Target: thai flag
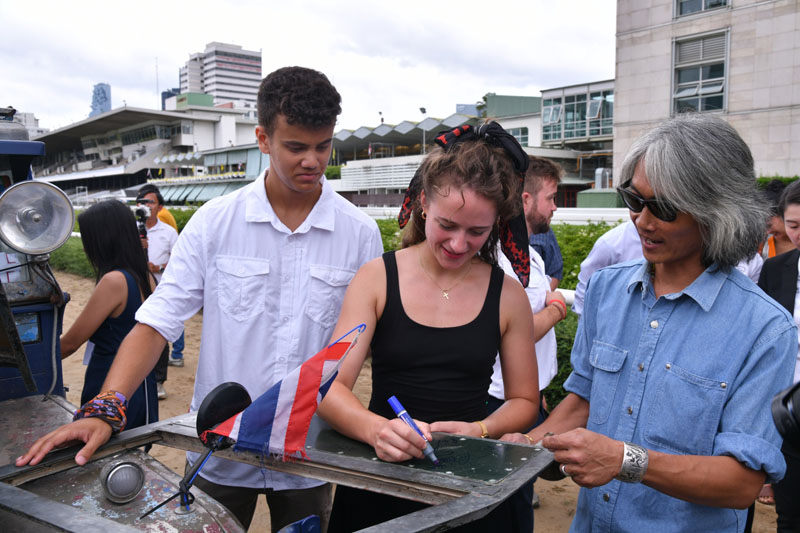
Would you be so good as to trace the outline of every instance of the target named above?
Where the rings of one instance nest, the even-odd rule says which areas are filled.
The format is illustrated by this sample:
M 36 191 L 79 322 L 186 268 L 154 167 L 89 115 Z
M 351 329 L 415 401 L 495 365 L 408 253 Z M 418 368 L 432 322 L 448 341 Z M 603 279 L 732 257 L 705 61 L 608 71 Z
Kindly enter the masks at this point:
M 243 411 L 227 420 L 208 432 L 235 440 L 234 451 L 244 450 L 286 458 L 305 457 L 304 447 L 311 420 L 319 404 L 327 392 L 347 354 L 366 327 L 362 324 L 349 332 L 298 367 L 282 380 L 275 384 Z M 344 341 L 351 336 L 352 340 Z

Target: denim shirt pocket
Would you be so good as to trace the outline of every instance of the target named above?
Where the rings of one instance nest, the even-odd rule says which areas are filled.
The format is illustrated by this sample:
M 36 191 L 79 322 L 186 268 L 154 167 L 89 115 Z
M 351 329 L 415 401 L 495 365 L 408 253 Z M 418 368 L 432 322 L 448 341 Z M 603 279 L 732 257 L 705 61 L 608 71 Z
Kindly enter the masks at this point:
M 590 401 L 590 422 L 600 425 L 607 422 L 617 391 L 621 370 L 627 357 L 628 351 L 604 342 L 595 340 L 592 345 L 589 357 L 589 361 L 594 370 L 593 374 Z M 619 393 L 624 394 L 624 391 Z
M 346 289 L 354 275 L 354 271 L 326 265 L 310 265 L 310 281 L 308 289 L 308 299 L 306 309 L 306 314 L 323 328 L 329 328 L 335 325 L 340 311 Z
M 244 321 L 257 316 L 264 312 L 266 304 L 267 277 L 270 270 L 269 260 L 253 258 L 229 256 L 218 256 L 215 261 L 217 272 L 217 298 L 220 309 L 227 315 L 238 321 Z
M 695 374 L 668 362 L 662 370 L 656 392 L 651 401 L 644 436 L 648 442 L 675 453 L 698 455 L 709 455 L 713 452 L 714 440 L 718 429 L 727 392 L 727 385 L 720 380 L 713 380 Z

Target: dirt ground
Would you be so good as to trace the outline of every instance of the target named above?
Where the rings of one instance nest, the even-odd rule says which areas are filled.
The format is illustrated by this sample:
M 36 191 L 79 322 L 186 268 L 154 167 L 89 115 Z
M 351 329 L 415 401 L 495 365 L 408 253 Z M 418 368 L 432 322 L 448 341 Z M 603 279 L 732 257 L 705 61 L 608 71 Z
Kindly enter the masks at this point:
M 200 313 L 186 323 L 185 338 L 185 367 L 169 367 L 168 378 L 165 386 L 169 397 L 159 403 L 160 418 L 165 419 L 187 412 L 193 391 L 194 378 L 201 336 L 202 318 Z M 569 478 L 557 482 L 537 481 L 535 489 L 541 500 L 541 507 L 535 511 L 535 532 L 540 533 L 559 533 L 568 531 L 577 502 L 578 488 Z M 70 294 L 71 300 L 67 306 L 64 322 L 64 330 L 68 329 L 90 297 L 94 284 L 92 280 L 57 271 L 56 276 L 63 290 Z M 85 370 L 82 361 L 83 347 L 63 362 L 64 384 L 70 388 L 66 398 L 74 404 L 78 405 Z M 183 476 L 184 452 L 170 448 L 156 445 L 150 453 L 179 474 Z M 756 515 L 753 531 L 757 533 L 767 533 L 775 530 L 775 518 L 774 507 L 756 504 Z M 250 532 L 269 533 L 269 512 L 264 500 L 260 499 Z M 371 388 L 370 368 L 366 366 L 356 386 L 356 393 L 363 403 L 367 403 Z

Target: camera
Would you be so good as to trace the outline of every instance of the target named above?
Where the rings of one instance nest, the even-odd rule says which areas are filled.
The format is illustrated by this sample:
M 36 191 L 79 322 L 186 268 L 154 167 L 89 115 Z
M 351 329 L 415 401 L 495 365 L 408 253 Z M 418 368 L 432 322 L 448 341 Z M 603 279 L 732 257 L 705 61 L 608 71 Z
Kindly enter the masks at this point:
M 800 382 L 774 396 L 771 407 L 774 422 L 779 432 L 783 437 L 785 441 L 789 443 L 796 448 L 800 450 Z
M 137 220 L 137 225 L 140 238 L 147 238 L 146 220 L 150 217 L 151 212 L 149 207 L 145 205 L 138 205 L 134 206 L 130 206 L 132 212 Z

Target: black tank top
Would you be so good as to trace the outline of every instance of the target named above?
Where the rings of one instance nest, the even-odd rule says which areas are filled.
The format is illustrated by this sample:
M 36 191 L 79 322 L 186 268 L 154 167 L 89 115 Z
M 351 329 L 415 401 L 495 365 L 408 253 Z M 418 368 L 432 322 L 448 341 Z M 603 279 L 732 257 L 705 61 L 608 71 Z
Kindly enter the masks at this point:
M 422 325 L 410 319 L 403 308 L 400 294 L 396 259 L 393 251 L 382 255 L 386 269 L 387 287 L 386 303 L 371 343 L 372 355 L 372 393 L 369 410 L 388 418 L 396 417 L 386 400 L 395 394 L 412 417 L 427 422 L 442 420 L 469 421 L 481 420 L 487 416 L 486 399 L 492 373 L 492 369 L 500 344 L 500 296 L 505 273 L 496 265 L 492 269 L 488 291 L 481 311 L 473 321 L 461 326 L 439 328 Z

